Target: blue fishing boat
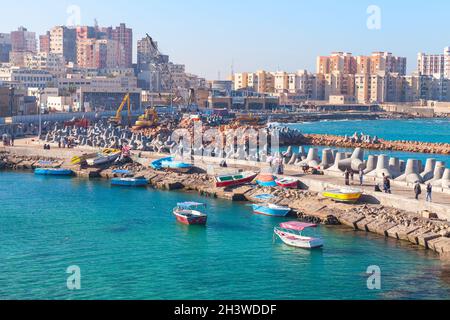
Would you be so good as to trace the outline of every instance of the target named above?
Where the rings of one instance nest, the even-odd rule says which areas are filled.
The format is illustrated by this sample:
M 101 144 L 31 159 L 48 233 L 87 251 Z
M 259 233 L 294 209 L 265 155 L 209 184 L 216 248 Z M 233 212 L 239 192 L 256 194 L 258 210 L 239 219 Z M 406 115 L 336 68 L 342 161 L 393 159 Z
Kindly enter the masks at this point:
M 111 185 L 116 186 L 136 187 L 143 187 L 148 185 L 148 180 L 142 177 L 140 178 L 115 178 L 111 180 Z
M 152 162 L 151 164 L 151 168 L 155 170 L 165 170 L 183 173 L 187 173 L 194 167 L 190 164 L 179 161 L 174 161 L 176 160 L 172 157 L 166 157 L 168 158 L 163 158 Z
M 123 170 L 117 169 L 118 170 L 113 170 L 112 173 L 114 174 L 127 175 L 131 174 L 131 171 L 127 170 Z
M 286 217 L 291 211 L 292 210 L 288 207 L 280 206 L 273 204 L 254 204 L 253 206 L 253 210 L 255 214 L 259 214 L 268 216 L 279 217 Z
M 277 186 L 276 179 L 272 174 L 261 174 L 257 177 L 256 181 L 259 186 L 264 187 L 275 187 Z
M 37 175 L 57 176 L 71 176 L 73 175 L 73 171 L 72 170 L 57 168 L 36 168 L 34 172 Z

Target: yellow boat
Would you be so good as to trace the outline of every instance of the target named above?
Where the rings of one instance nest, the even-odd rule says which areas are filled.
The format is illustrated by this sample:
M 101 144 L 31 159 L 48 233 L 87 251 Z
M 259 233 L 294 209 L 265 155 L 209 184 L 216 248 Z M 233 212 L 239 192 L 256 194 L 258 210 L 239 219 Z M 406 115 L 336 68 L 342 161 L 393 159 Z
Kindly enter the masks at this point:
M 362 195 L 362 192 L 357 190 L 347 189 L 342 189 L 338 190 L 331 190 L 323 192 L 323 197 L 331 199 L 337 202 L 354 203 L 358 202 Z

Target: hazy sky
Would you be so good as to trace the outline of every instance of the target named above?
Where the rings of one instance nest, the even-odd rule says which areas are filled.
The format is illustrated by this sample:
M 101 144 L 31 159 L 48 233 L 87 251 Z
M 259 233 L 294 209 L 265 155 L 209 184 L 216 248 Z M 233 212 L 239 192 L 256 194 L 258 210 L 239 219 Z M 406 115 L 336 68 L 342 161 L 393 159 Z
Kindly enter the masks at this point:
M 17 1 L 3 0 L 1 6 L 0 32 L 8 32 L 22 25 L 40 34 L 54 25 L 65 24 L 77 16 L 66 13 L 72 4 L 80 8 L 80 24 L 93 26 L 95 17 L 102 26 L 117 25 L 122 21 L 134 29 L 135 41 L 147 32 L 159 43 L 161 51 L 170 55 L 174 62 L 187 64 L 187 71 L 211 78 L 218 78 L 219 71 L 222 79 L 229 76 L 233 59 L 235 71 L 253 71 L 258 69 L 294 71 L 300 69 L 314 71 L 316 55 L 326 55 L 333 51 L 348 51 L 357 54 L 368 54 L 373 51 L 389 51 L 395 54 L 408 57 L 408 68 L 410 72 L 416 69 L 417 52 L 442 53 L 445 46 L 450 46 L 450 29 L 448 25 L 450 2 L 442 0 L 319 0 L 132 0 L 122 1 L 100 0 L 25 0 Z M 367 26 L 369 5 L 377 5 L 381 10 L 381 30 L 370 30 Z

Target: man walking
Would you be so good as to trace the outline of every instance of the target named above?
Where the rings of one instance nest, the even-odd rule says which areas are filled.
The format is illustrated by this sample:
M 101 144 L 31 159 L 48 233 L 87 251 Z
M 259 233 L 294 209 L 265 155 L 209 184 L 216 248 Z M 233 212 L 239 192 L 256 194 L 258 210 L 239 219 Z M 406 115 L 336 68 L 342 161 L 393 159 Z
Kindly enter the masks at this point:
M 428 202 L 432 202 L 432 184 L 430 183 L 429 182 L 427 186 L 427 190 L 426 201 Z
M 344 174 L 345 178 L 345 184 L 346 186 L 350 186 L 350 173 L 348 169 L 347 169 Z
M 420 194 L 421 196 L 422 190 L 419 182 L 417 181 L 414 187 L 415 197 L 416 200 L 420 200 L 419 199 Z
M 364 182 L 364 170 L 361 168 L 359 172 L 360 187 L 361 186 L 363 186 Z

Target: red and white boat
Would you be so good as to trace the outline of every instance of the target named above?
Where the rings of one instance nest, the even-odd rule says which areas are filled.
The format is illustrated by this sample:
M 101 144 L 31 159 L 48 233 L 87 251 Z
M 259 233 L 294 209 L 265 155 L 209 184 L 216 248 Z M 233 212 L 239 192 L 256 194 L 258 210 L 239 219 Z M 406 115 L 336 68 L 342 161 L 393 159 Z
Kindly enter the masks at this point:
M 241 173 L 232 175 L 227 175 L 217 176 L 216 179 L 216 187 L 219 188 L 235 186 L 237 186 L 252 182 L 258 175 L 257 173 L 251 172 L 243 172 L 245 173 Z
M 284 178 L 280 179 L 277 179 L 276 182 L 277 185 L 283 188 L 292 189 L 298 189 L 299 185 L 299 180 L 294 178 Z
M 179 203 L 173 211 L 173 215 L 174 214 L 178 222 L 188 225 L 206 225 L 207 221 L 207 214 L 201 212 L 199 208 L 206 208 L 206 205 L 202 203 L 192 202 L 187 202 L 183 203 Z

